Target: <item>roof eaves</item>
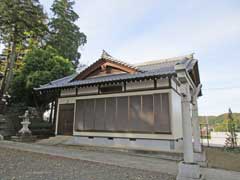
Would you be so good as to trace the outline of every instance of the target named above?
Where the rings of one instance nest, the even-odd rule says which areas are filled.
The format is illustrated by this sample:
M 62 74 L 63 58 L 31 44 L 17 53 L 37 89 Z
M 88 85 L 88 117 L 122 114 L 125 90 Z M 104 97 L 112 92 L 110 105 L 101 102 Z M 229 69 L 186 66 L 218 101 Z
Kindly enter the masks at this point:
M 74 81 L 64 84 L 59 85 L 59 84 L 46 87 L 35 88 L 34 90 L 42 90 L 49 89 L 64 88 L 80 86 L 86 85 L 90 85 L 102 83 L 113 82 L 121 81 L 125 80 L 126 81 L 136 79 L 142 79 L 156 77 L 163 77 L 170 76 L 175 74 L 175 72 L 170 72 L 160 73 L 157 71 L 153 71 L 151 72 L 139 73 L 133 74 L 117 75 L 112 76 L 107 78 L 108 77 L 102 78 L 92 79 L 84 80 Z

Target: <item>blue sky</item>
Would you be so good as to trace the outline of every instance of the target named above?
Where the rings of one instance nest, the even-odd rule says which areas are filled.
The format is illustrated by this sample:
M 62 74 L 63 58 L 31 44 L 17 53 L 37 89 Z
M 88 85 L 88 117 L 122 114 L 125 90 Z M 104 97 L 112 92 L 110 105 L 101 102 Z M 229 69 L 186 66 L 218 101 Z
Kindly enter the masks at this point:
M 113 56 L 130 63 L 136 63 L 148 60 L 155 60 L 163 58 L 185 55 L 194 52 L 197 59 L 199 59 L 199 64 L 201 79 L 203 86 L 203 96 L 199 100 L 199 110 L 201 115 L 217 115 L 227 111 L 230 106 L 234 112 L 240 112 L 240 9 L 240 1 L 238 0 L 180 0 L 76 0 L 75 11 L 79 14 L 80 18 L 77 23 L 82 31 L 88 36 L 88 42 L 84 47 L 80 48 L 82 55 L 81 62 L 89 64 L 98 59 L 103 48 Z M 53 0 L 40 0 L 48 13 Z

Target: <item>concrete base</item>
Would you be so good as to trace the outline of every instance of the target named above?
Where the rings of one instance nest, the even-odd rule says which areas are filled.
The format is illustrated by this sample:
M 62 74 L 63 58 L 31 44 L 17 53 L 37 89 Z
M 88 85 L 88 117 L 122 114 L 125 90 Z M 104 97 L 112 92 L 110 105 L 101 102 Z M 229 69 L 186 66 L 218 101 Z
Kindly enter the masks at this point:
M 206 155 L 205 151 L 204 151 L 200 153 L 194 152 L 194 161 L 198 163 L 201 167 L 207 167 L 207 162 Z
M 195 164 L 183 163 L 185 162 L 180 162 L 178 166 L 178 174 L 176 179 L 179 180 L 203 180 L 203 177 L 200 170 L 200 166 L 199 165 L 194 163 Z
M 93 137 L 95 136 L 90 137 L 78 136 L 73 136 L 73 137 L 67 140 L 64 144 L 71 145 L 81 145 L 100 146 L 109 147 L 137 149 L 156 151 L 180 152 L 182 152 L 182 145 L 183 141 L 181 140 L 177 140 L 179 141 L 168 139 L 164 140 L 148 139 L 128 138 L 105 137 Z

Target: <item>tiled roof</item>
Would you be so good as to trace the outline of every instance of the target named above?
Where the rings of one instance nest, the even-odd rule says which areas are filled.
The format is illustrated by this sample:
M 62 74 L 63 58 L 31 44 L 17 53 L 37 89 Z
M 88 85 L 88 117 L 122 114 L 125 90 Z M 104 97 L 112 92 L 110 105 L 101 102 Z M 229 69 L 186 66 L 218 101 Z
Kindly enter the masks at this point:
M 73 80 L 76 76 L 76 74 L 57 80 L 53 81 L 38 88 L 35 88 L 35 90 L 43 90 L 60 88 L 64 88 L 78 86 L 90 85 L 102 83 L 114 82 L 126 80 L 141 79 L 155 77 L 163 77 L 172 76 L 176 74 L 174 68 L 177 63 L 181 63 L 186 64 L 186 66 L 187 70 L 191 70 L 196 62 L 196 60 L 191 56 L 193 55 L 187 55 L 189 56 L 184 56 L 173 58 L 166 59 L 155 61 L 150 61 L 140 64 L 138 64 L 134 66 L 130 65 L 138 70 L 139 71 L 134 74 L 123 73 L 119 74 L 101 76 L 82 80 Z M 112 58 L 111 60 L 118 63 L 124 63 L 124 65 L 131 66 L 121 61 L 119 61 L 107 54 L 105 58 Z
M 34 88 L 37 89 L 48 89 L 54 87 L 60 87 L 71 81 L 77 74 L 74 74 L 67 76 L 63 78 L 52 81 L 47 84 L 41 85 L 40 88 Z

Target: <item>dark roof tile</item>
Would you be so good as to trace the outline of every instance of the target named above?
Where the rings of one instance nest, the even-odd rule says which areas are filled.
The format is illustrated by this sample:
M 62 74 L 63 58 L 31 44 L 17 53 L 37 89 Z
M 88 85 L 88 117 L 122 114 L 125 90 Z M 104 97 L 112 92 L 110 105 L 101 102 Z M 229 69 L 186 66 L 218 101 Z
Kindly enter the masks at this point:
M 78 74 L 71 75 L 64 78 L 53 81 L 45 85 L 38 87 L 40 88 L 35 88 L 35 90 L 43 90 L 59 88 L 73 87 L 76 86 L 91 85 L 101 83 L 115 82 L 117 81 L 128 80 L 145 78 L 158 77 L 164 77 L 168 76 L 175 75 L 175 71 L 174 66 L 175 68 L 176 63 L 182 63 L 186 64 L 187 70 L 191 70 L 196 62 L 196 60 L 191 57 L 187 56 L 183 56 L 181 57 L 167 59 L 156 61 L 151 61 L 133 66 L 131 67 L 134 67 L 140 70 L 140 71 L 134 74 L 130 74 L 126 73 L 110 75 L 103 76 L 81 80 L 76 80 L 72 81 L 76 76 Z M 124 63 L 122 62 L 117 62 L 120 63 Z M 116 61 L 116 59 L 113 60 Z

